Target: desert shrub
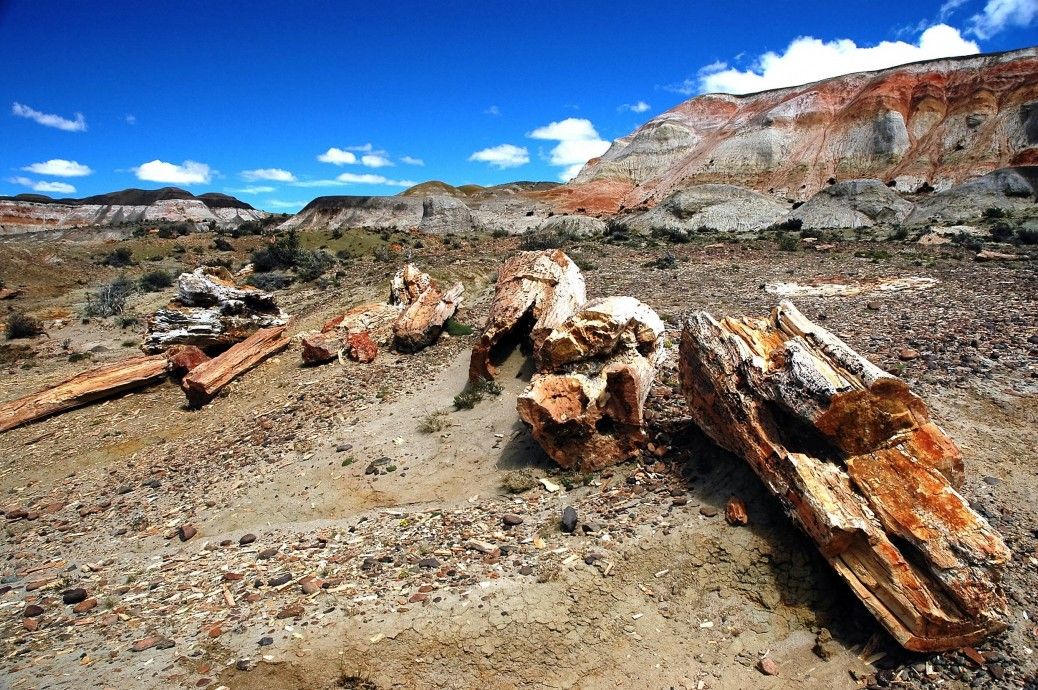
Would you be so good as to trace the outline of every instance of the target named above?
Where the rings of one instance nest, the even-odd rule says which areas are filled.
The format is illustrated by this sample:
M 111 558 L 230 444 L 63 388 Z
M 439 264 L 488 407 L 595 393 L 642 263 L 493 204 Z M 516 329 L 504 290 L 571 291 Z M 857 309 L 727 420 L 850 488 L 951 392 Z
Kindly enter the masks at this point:
M 128 297 L 136 290 L 136 286 L 128 277 L 121 276 L 114 281 L 103 285 L 95 291 L 87 294 L 87 300 L 84 315 L 88 317 L 99 317 L 104 318 L 121 314 L 124 310 Z
M 1006 218 L 1008 214 L 1005 209 L 998 207 L 990 207 L 983 210 L 982 217 L 986 219 L 999 219 Z
M 301 249 L 298 234 L 292 230 L 276 239 L 270 246 L 255 250 L 252 254 L 251 261 L 256 271 L 265 272 L 278 269 L 291 268 L 297 263 Z
M 770 232 L 799 231 L 802 229 L 803 221 L 799 218 L 788 218 L 780 222 L 775 223 L 765 229 L 765 231 Z
M 508 237 L 510 233 L 506 229 L 502 228 L 495 228 L 491 233 L 492 237 L 500 239 L 501 238 Z
M 214 239 L 213 244 L 213 248 L 219 251 L 233 251 L 234 247 L 227 239 L 218 236 Z
M 173 275 L 167 271 L 159 269 L 147 272 L 140 278 L 139 283 L 140 289 L 147 292 L 156 292 L 169 287 L 173 285 Z
M 571 258 L 581 271 L 586 272 L 596 270 L 598 269 L 598 265 L 586 257 L 582 256 L 576 256 Z
M 284 289 L 291 285 L 294 281 L 294 277 L 280 272 L 271 272 L 267 273 L 254 273 L 247 279 L 246 283 L 265 291 L 270 291 Z
M 854 257 L 868 259 L 875 263 L 882 260 L 886 260 L 891 258 L 892 254 L 885 250 L 871 249 L 869 250 L 859 250 L 854 253 Z
M 452 336 L 466 336 L 470 335 L 474 332 L 474 328 L 470 325 L 464 324 L 457 321 L 453 318 L 449 318 L 446 322 L 444 327 L 448 334 Z
M 1016 234 L 1017 240 L 1020 244 L 1029 245 L 1033 245 L 1038 244 L 1038 229 L 1032 228 L 1024 228 L 1022 227 L 1017 229 Z
M 488 395 L 499 395 L 503 392 L 503 388 L 499 384 L 492 380 L 480 378 L 476 381 L 468 384 L 463 391 L 454 397 L 453 403 L 456 409 L 471 409 Z
M 909 228 L 899 225 L 894 228 L 894 229 L 891 235 L 892 240 L 902 241 L 908 238 L 909 234 Z
M 969 250 L 974 251 L 980 251 L 983 247 L 983 243 L 976 237 L 968 233 L 960 231 L 952 237 L 952 242 Z
M 121 247 L 113 250 L 102 259 L 102 264 L 114 267 L 125 267 L 132 264 L 132 253 L 130 249 L 125 247 Z
M 560 236 L 555 233 L 547 232 L 533 232 L 524 235 L 520 243 L 520 249 L 525 250 L 540 250 L 560 248 L 564 246 L 565 242 Z
M 646 267 L 654 268 L 664 270 L 673 269 L 677 267 L 677 258 L 670 252 L 668 251 L 659 257 L 645 264 Z
M 423 433 L 435 433 L 450 427 L 449 412 L 445 410 L 441 410 L 428 415 L 419 423 L 418 430 Z
M 315 251 L 300 250 L 296 255 L 295 260 L 295 271 L 300 280 L 304 282 L 309 282 L 318 279 L 335 264 L 335 258 L 329 253 L 323 250 Z
M 391 262 L 395 260 L 395 255 L 388 245 L 379 245 L 373 249 L 373 258 L 377 261 L 385 263 Z
M 799 238 L 793 235 L 785 234 L 781 234 L 778 239 L 778 246 L 780 250 L 790 252 L 795 252 L 798 250 L 800 241 Z
M 682 230 L 670 227 L 653 227 L 650 232 L 650 235 L 655 238 L 664 240 L 668 242 L 678 244 L 691 242 L 689 234 Z
M 631 236 L 631 231 L 629 226 L 624 222 L 615 218 L 610 218 L 607 222 L 604 240 L 610 244 L 624 243 L 630 240 Z
M 42 323 L 37 319 L 29 315 L 22 312 L 13 312 L 8 318 L 6 326 L 6 338 L 9 340 L 24 338 L 34 337 L 43 333 L 44 329 Z

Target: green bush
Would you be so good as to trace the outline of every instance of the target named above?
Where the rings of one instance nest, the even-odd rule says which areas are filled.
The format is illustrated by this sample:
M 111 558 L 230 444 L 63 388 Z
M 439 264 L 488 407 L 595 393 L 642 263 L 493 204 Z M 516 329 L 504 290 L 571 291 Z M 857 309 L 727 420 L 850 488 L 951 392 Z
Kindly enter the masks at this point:
M 130 249 L 125 247 L 121 247 L 114 250 L 104 257 L 101 264 L 114 267 L 125 267 L 132 264 L 132 253 Z
M 668 242 L 677 244 L 688 243 L 692 241 L 688 233 L 680 229 L 668 227 L 653 227 L 650 232 L 650 235 L 655 238 L 662 239 Z
M 499 384 L 494 381 L 481 378 L 476 381 L 467 385 L 463 391 L 454 397 L 453 403 L 456 409 L 471 409 L 478 403 L 484 399 L 486 395 L 499 395 L 503 392 L 503 388 Z
M 1038 229 L 1030 228 L 1019 228 L 1017 231 L 1017 239 L 1020 244 L 1029 245 L 1033 245 L 1038 244 Z
M 98 290 L 87 294 L 87 300 L 84 315 L 88 317 L 99 317 L 104 318 L 121 314 L 125 308 L 126 300 L 136 290 L 136 286 L 131 280 L 124 276 L 120 276 L 116 280 L 101 286 Z
M 304 282 L 309 282 L 319 278 L 336 263 L 335 258 L 329 253 L 323 250 L 315 251 L 301 250 L 297 252 L 295 259 L 295 271 L 300 280 Z
M 1006 218 L 1008 214 L 1005 209 L 998 207 L 990 207 L 983 210 L 982 216 L 987 219 L 997 219 Z
M 6 336 L 8 340 L 33 337 L 42 334 L 44 330 L 42 323 L 37 319 L 29 315 L 22 312 L 14 312 L 9 316 L 6 326 Z
M 265 291 L 270 291 L 284 289 L 291 285 L 294 281 L 293 276 L 278 272 L 271 272 L 267 273 L 254 273 L 247 279 L 246 283 Z
M 444 327 L 448 334 L 452 336 L 466 336 L 470 335 L 474 332 L 474 328 L 470 325 L 460 323 L 453 318 L 449 318 L 446 322 Z
M 798 250 L 800 241 L 799 238 L 793 235 L 781 234 L 778 239 L 778 246 L 780 250 L 790 252 L 795 252 Z
M 167 271 L 159 269 L 147 272 L 140 278 L 139 283 L 140 289 L 146 292 L 157 292 L 172 286 L 174 281 L 172 274 Z

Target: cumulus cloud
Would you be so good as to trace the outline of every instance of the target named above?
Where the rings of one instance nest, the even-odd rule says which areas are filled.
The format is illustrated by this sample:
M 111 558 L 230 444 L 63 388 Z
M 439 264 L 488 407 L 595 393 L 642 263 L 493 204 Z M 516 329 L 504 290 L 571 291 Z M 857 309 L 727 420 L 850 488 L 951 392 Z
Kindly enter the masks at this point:
M 425 166 L 424 160 L 415 157 L 409 156 L 402 156 L 400 159 L 404 164 L 418 166 Z
M 394 165 L 383 152 L 367 154 L 361 156 L 361 162 L 365 167 L 375 168 L 388 167 Z
M 354 184 L 360 184 L 402 187 L 414 186 L 416 182 L 409 180 L 403 180 L 391 179 L 375 173 L 353 173 L 347 172 L 339 175 L 333 179 L 327 179 L 305 180 L 294 182 L 293 186 L 305 188 L 336 187 L 346 186 Z
M 652 107 L 646 102 L 641 100 L 631 104 L 622 104 L 616 109 L 620 112 L 626 112 L 642 113 L 647 111 Z
M 259 180 L 281 182 L 294 182 L 297 178 L 289 171 L 278 168 L 266 168 L 262 169 L 245 170 L 240 173 L 241 177 L 249 181 L 255 181 Z
M 510 144 L 502 144 L 497 146 L 486 148 L 471 154 L 468 160 L 474 162 L 484 162 L 501 170 L 520 166 L 530 162 L 528 151 L 525 147 L 520 147 Z
M 802 84 L 854 72 L 876 70 L 910 62 L 979 53 L 979 47 L 976 42 L 964 38 L 959 30 L 944 24 L 937 24 L 924 30 L 915 43 L 900 41 L 884 41 L 874 46 L 859 46 L 851 39 L 825 41 L 807 36 L 797 38 L 791 42 L 783 53 L 768 52 L 759 57 L 749 69 L 740 70 L 720 61 L 699 70 L 697 80 L 688 79 L 680 84 L 665 87 L 669 90 L 687 95 L 704 92 L 742 94 Z
M 302 208 L 307 202 L 301 201 L 289 201 L 283 200 L 271 199 L 266 201 L 263 205 L 269 208 L 292 209 Z
M 22 168 L 23 171 L 35 173 L 41 175 L 64 177 L 75 177 L 86 176 L 92 174 L 93 170 L 87 166 L 74 161 L 59 159 L 52 159 L 45 162 L 35 163 Z
M 357 157 L 353 152 L 335 147 L 331 147 L 324 153 L 317 156 L 318 161 L 336 165 L 353 164 L 357 162 Z
M 54 114 L 49 114 L 38 111 L 28 106 L 15 102 L 12 107 L 12 113 L 16 116 L 30 119 L 41 125 L 67 131 L 77 132 L 86 131 L 87 125 L 84 116 L 77 112 L 73 121 Z
M 988 0 L 983 10 L 970 18 L 967 33 L 974 35 L 981 39 L 988 39 L 1006 29 L 1012 27 L 1024 28 L 1030 26 L 1038 16 L 1038 0 Z
M 173 184 L 209 184 L 212 174 L 210 167 L 206 164 L 188 160 L 179 165 L 155 159 L 132 169 L 139 180 Z
M 602 155 L 609 147 L 609 142 L 601 139 L 591 121 L 583 118 L 567 118 L 533 130 L 527 136 L 534 139 L 555 141 L 559 142 L 550 152 L 549 162 L 553 165 L 564 167 L 558 178 L 563 181 L 568 181 L 577 175 L 588 160 Z
M 271 186 L 247 186 L 247 187 L 236 189 L 229 189 L 228 191 L 232 193 L 247 194 L 260 194 L 273 192 L 275 188 Z
M 36 181 L 26 177 L 20 177 L 9 178 L 8 181 L 14 184 L 30 188 L 35 191 L 40 192 L 70 194 L 75 192 L 76 188 L 72 185 L 67 183 L 55 181 Z
M 495 116 L 500 116 L 501 112 L 500 108 L 496 105 L 491 105 L 482 112 L 485 114 Z

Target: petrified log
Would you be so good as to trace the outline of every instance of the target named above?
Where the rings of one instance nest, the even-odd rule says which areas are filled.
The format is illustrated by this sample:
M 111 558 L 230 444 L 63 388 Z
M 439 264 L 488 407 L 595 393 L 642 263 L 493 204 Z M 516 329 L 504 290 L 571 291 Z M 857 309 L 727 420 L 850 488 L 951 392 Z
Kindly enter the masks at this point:
M 191 345 L 176 345 L 167 350 L 165 354 L 169 363 L 169 373 L 175 376 L 182 376 L 194 370 L 197 367 L 211 358 L 200 349 Z
M 419 297 L 430 285 L 432 281 L 429 275 L 420 271 L 413 263 L 406 263 L 391 279 L 390 293 L 387 304 L 405 306 L 410 305 L 417 301 Z
M 664 357 L 663 341 L 664 325 L 652 309 L 632 297 L 612 297 L 593 301 L 552 331 L 534 353 L 541 370 L 517 400 L 518 415 L 531 429 L 531 433 L 548 455 L 564 468 L 594 470 L 623 461 L 639 453 L 647 439 L 644 428 L 644 405 L 656 372 Z
M 832 334 L 810 322 L 788 302 L 782 302 L 767 319 L 715 319 L 701 311 L 685 325 L 680 348 L 681 383 L 694 420 L 717 444 L 746 459 L 864 604 L 903 646 L 914 651 L 938 651 L 969 645 L 1006 627 L 1007 603 L 998 586 L 1001 572 L 1011 555 L 1000 537 L 955 489 L 962 477 L 961 455 L 949 437 L 930 420 L 926 406 L 904 383 L 864 359 Z
M 363 331 L 358 333 L 351 333 L 347 338 L 345 346 L 343 350 L 348 358 L 359 363 L 370 363 L 376 359 L 378 348 L 367 331 Z
M 291 340 L 285 336 L 286 326 L 280 326 L 260 330 L 245 340 L 235 345 L 220 355 L 200 365 L 183 379 L 182 385 L 191 406 L 197 407 L 207 402 L 221 389 L 238 376 L 248 371 L 270 356 L 286 347 Z
M 497 351 L 514 339 L 528 337 L 535 351 L 552 329 L 559 325 L 576 312 L 586 301 L 586 288 L 582 272 L 562 250 L 550 250 L 521 252 L 504 263 L 500 269 L 494 297 L 484 329 L 473 349 L 469 372 L 470 381 L 495 378 L 496 366 L 503 353 Z
M 464 291 L 463 283 L 458 282 L 444 293 L 434 281 L 400 314 L 393 326 L 394 344 L 398 351 L 409 353 L 417 352 L 434 343 L 441 334 L 444 324 L 457 310 L 461 302 Z
M 162 352 L 175 345 L 193 345 L 202 349 L 223 348 L 243 340 L 260 329 L 284 325 L 288 318 L 277 306 L 273 295 L 249 286 L 236 286 L 231 274 L 224 268 L 200 267 L 189 273 L 182 273 L 177 279 L 177 295 L 166 308 L 160 309 L 148 321 L 148 332 L 142 347 L 148 353 Z
M 0 433 L 30 422 L 38 420 L 102 399 L 114 396 L 126 391 L 158 382 L 166 376 L 168 363 L 164 355 L 134 357 L 83 372 L 55 386 L 19 399 L 0 404 Z

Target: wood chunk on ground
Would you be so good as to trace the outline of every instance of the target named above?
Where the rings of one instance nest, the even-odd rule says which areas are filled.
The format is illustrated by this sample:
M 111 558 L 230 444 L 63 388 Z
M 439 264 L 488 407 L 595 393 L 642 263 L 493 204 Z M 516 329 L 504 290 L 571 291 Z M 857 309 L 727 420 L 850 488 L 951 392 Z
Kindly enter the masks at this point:
M 615 464 L 638 455 L 647 439 L 644 426 L 644 406 L 657 370 L 664 358 L 663 323 L 652 309 L 632 297 L 610 297 L 591 302 L 548 334 L 534 353 L 540 369 L 516 403 L 519 415 L 546 453 L 562 467 L 589 471 Z
M 286 326 L 280 326 L 260 330 L 245 340 L 235 345 L 220 355 L 200 365 L 183 379 L 182 386 L 191 406 L 199 406 L 209 401 L 221 389 L 237 377 L 255 367 L 265 359 L 286 347 L 291 340 L 285 336 Z
M 962 480 L 962 458 L 953 441 L 931 420 L 925 404 L 902 381 L 873 365 L 836 337 L 808 320 L 788 302 L 782 302 L 767 319 L 727 318 L 719 322 L 703 311 L 692 316 L 684 328 L 680 350 L 681 383 L 694 421 L 718 444 L 746 460 L 783 504 L 788 514 L 815 540 L 826 559 L 876 617 L 905 648 L 922 652 L 952 649 L 971 644 L 1005 628 L 1009 611 L 998 582 L 1011 555 L 1000 536 L 956 491 Z
M 539 251 L 523 251 L 508 260 L 500 268 L 494 296 L 485 327 L 474 347 L 470 361 L 469 380 L 492 379 L 496 376 L 496 365 L 507 353 L 499 351 L 514 341 L 528 340 L 534 351 L 553 329 L 575 313 L 586 302 L 586 288 L 584 278 L 579 268 L 561 249 Z
M 456 283 L 446 291 L 442 291 L 435 281 L 431 281 L 426 288 L 400 315 L 393 326 L 394 344 L 397 350 L 407 353 L 417 352 L 435 343 L 439 337 L 447 320 L 455 314 L 463 298 L 464 287 L 461 282 Z
M 83 372 L 57 385 L 38 392 L 0 405 L 0 432 L 4 431 L 134 389 L 156 383 L 166 377 L 168 362 L 165 354 L 134 357 Z

